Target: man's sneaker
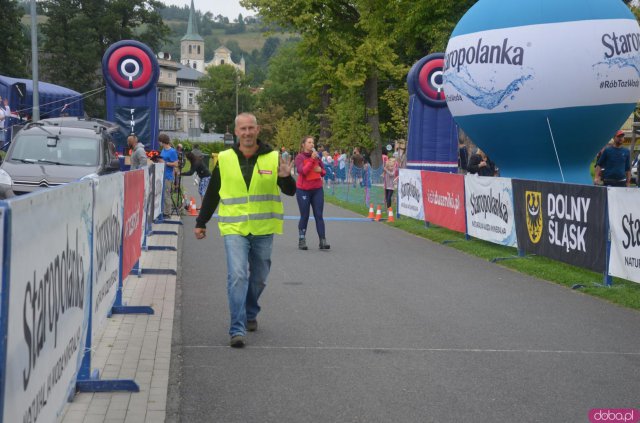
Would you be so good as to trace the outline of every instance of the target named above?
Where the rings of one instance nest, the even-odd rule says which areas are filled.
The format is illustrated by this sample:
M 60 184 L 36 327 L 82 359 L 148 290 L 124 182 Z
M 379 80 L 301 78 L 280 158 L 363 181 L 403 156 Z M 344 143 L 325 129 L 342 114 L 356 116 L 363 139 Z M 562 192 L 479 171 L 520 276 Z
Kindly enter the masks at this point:
M 304 238 L 299 238 L 299 242 L 298 247 L 300 250 L 307 250 L 308 248 L 306 243 L 306 239 Z
M 252 332 L 256 331 L 258 326 L 257 320 L 247 320 L 247 322 L 246 327 L 247 331 Z
M 245 337 L 242 335 L 234 335 L 233 337 L 232 335 L 230 342 L 230 346 L 234 348 L 243 348 L 245 345 Z

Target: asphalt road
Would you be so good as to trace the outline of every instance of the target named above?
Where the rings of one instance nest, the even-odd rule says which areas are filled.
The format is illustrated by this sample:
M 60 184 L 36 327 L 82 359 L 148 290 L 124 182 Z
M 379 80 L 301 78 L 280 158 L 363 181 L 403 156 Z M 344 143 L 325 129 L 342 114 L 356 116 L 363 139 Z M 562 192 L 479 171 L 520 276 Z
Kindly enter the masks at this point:
M 640 408 L 640 314 L 553 284 L 529 277 L 375 222 L 327 221 L 327 237 L 332 250 L 318 251 L 314 223 L 310 220 L 307 252 L 297 250 L 297 220 L 285 220 L 285 235 L 275 237 L 271 275 L 262 298 L 258 332 L 248 334 L 248 346 L 241 350 L 229 348 L 225 253 L 216 222 L 210 222 L 208 238 L 199 242 L 192 234 L 194 219 L 186 216 L 182 239 L 167 421 L 202 422 L 586 422 L 591 408 Z M 357 215 L 326 204 L 326 217 L 357 217 Z M 285 198 L 285 215 L 298 215 L 294 199 Z

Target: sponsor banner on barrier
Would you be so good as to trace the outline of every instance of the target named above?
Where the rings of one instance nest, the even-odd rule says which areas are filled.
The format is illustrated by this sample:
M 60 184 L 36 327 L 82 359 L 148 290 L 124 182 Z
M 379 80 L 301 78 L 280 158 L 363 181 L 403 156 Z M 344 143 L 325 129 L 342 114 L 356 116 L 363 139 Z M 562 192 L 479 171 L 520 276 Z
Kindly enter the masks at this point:
M 421 171 L 419 170 L 399 169 L 398 198 L 398 214 L 421 220 L 424 220 L 424 211 L 422 191 L 422 180 Z
M 154 220 L 158 218 L 162 212 L 162 200 L 163 190 L 164 163 L 154 163 L 155 172 L 154 199 Z
M 0 206 L 0 295 L 2 288 L 2 279 L 4 276 L 4 235 L 5 227 L 6 209 Z
M 517 247 L 517 240 L 514 215 L 513 192 L 510 178 L 485 177 L 474 175 L 466 175 L 464 179 L 465 183 L 465 193 L 467 232 L 470 236 L 505 246 Z
M 124 176 L 124 207 L 123 228 L 122 275 L 123 281 L 127 277 L 135 264 L 141 256 L 141 243 L 144 213 L 144 198 L 145 168 L 132 171 L 126 172 Z
M 464 233 L 466 229 L 465 222 L 464 179 L 463 175 L 428 171 L 424 171 L 422 179 L 423 189 L 422 187 L 425 216 L 425 221 L 443 227 L 456 231 Z
M 91 274 L 91 252 L 92 209 L 93 197 L 91 181 L 82 181 L 13 199 L 9 204 L 12 216 L 11 222 L 10 269 L 7 344 L 6 351 L 3 422 L 25 422 L 52 423 L 57 421 L 70 393 L 75 390 L 75 380 L 84 353 L 91 302 L 90 294 Z
M 608 212 L 611 235 L 611 243 L 609 269 L 609 274 L 636 282 L 640 282 L 640 191 L 636 188 L 615 188 L 609 187 L 607 191 L 608 197 Z
M 93 264 L 92 327 L 92 339 L 96 339 L 96 335 L 104 327 L 108 315 L 115 301 L 119 279 L 120 251 L 122 244 L 122 237 L 124 198 L 124 173 L 118 172 L 113 174 L 100 177 L 96 181 L 94 185 L 95 198 L 94 202 L 93 239 L 93 254 L 94 260 Z
M 152 163 L 152 165 L 146 168 L 145 193 L 145 234 L 151 231 L 154 218 L 155 196 L 154 192 L 155 188 L 155 167 Z
M 606 190 L 601 187 L 512 179 L 516 217 L 516 228 L 519 248 L 528 253 L 533 253 L 599 272 L 604 271 L 606 263 L 606 236 L 603 222 L 606 204 Z

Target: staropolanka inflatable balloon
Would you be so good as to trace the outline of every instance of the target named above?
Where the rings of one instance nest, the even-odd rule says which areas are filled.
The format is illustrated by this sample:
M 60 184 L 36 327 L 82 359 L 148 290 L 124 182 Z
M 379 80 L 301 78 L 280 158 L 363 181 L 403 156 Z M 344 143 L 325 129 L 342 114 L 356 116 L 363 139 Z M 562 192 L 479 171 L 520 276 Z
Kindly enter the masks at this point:
M 463 16 L 454 30 L 445 53 L 444 87 L 447 103 L 456 121 L 475 143 L 481 147 L 500 169 L 503 176 L 591 184 L 589 167 L 595 155 L 629 116 L 640 97 L 640 28 L 635 18 L 621 0 L 481 0 Z

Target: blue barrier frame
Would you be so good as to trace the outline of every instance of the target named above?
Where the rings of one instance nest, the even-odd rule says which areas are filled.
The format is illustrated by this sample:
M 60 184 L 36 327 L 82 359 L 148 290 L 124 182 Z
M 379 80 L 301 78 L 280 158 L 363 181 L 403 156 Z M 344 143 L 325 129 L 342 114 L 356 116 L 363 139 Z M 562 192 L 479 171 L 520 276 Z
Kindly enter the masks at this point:
M 120 247 L 120 254 L 119 277 L 118 286 L 115 300 L 111 310 L 111 314 L 146 314 L 153 315 L 155 310 L 150 306 L 130 306 L 123 303 L 122 295 L 123 285 L 123 261 L 122 244 Z M 130 272 L 133 273 L 133 270 Z
M 120 379 L 100 380 L 98 369 L 91 370 L 92 333 L 93 317 L 93 291 L 95 282 L 91 277 L 90 296 L 90 306 L 86 339 L 85 348 L 80 368 L 76 377 L 75 392 L 110 392 L 114 391 L 137 392 L 141 391 L 138 385 L 134 380 L 128 379 Z M 121 291 L 122 287 L 123 249 L 123 239 L 122 235 L 119 251 L 119 279 L 115 303 L 120 299 L 122 302 L 122 295 Z M 90 237 L 90 247 L 93 252 L 94 235 L 92 229 Z M 93 278 L 93 253 L 90 266 L 90 273 Z M 113 314 L 114 306 L 112 306 L 111 314 Z M 152 308 L 150 314 L 154 314 Z M 124 227 L 121 232 L 124 233 Z
M 4 235 L 3 253 L 1 258 L 2 262 L 1 286 L 0 299 L 0 332 L 3 336 L 0 336 L 0 362 L 2 365 L 0 368 L 0 423 L 3 423 L 4 413 L 4 405 L 6 378 L 7 360 L 8 319 L 10 266 L 10 249 L 6 247 L 11 246 L 11 234 L 9 230 L 11 221 L 11 210 L 5 201 L 1 201 L 0 206 L 4 211 L 4 223 L 2 228 Z
M 154 275 L 177 275 L 176 271 L 172 269 L 161 269 L 145 268 L 141 268 L 140 263 L 140 259 L 133 265 L 132 273 L 138 274 L 138 277 L 142 277 L 143 274 Z M 177 251 L 177 248 L 172 246 L 147 246 L 147 227 L 145 227 L 145 234 L 142 247 L 145 251 Z M 150 236 L 154 234 L 159 234 L 160 231 L 154 232 L 151 224 L 151 229 L 148 234 Z M 169 231 L 165 231 L 167 235 L 178 235 L 178 232 Z M 181 225 L 182 223 L 180 220 L 179 222 Z

